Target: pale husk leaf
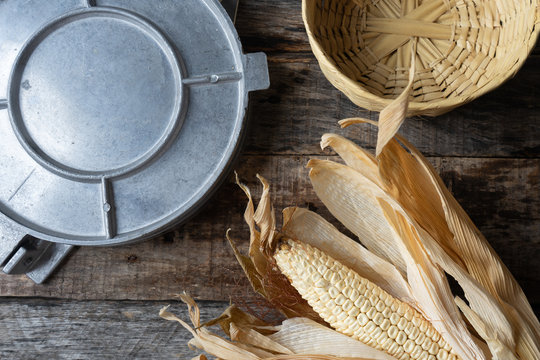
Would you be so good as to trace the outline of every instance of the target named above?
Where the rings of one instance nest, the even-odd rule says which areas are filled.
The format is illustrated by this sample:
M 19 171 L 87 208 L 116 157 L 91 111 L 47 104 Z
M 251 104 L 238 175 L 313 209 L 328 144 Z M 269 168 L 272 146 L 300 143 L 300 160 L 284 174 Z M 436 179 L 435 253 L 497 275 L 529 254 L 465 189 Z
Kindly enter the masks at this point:
M 293 352 L 286 347 L 275 341 L 269 336 L 265 336 L 253 329 L 239 326 L 232 322 L 230 324 L 230 336 L 232 340 L 242 343 L 252 345 L 256 347 L 268 350 L 275 353 L 286 354 L 293 354 Z
M 260 235 L 261 241 L 259 250 L 262 251 L 267 248 L 271 248 L 273 246 L 276 229 L 276 225 L 275 214 L 272 203 L 270 199 L 270 186 L 266 179 L 257 174 L 257 177 L 263 186 L 263 192 L 262 194 L 254 216 L 254 220 L 261 230 L 261 234 Z
M 449 274 L 457 280 L 470 304 L 471 308 L 480 309 L 478 318 L 482 318 L 484 322 L 482 328 L 487 330 L 483 331 L 475 328 L 480 335 L 488 344 L 491 352 L 495 359 L 515 359 L 515 354 L 511 358 L 506 350 L 502 353 L 498 353 L 502 349 L 514 349 L 513 328 L 508 318 L 505 314 L 501 306 L 493 296 L 488 292 L 464 269 L 451 259 L 451 258 L 433 239 L 427 232 L 423 232 L 422 241 L 426 248 L 431 258 Z M 482 334 L 490 334 L 490 338 L 484 338 Z M 466 316 L 469 320 L 471 316 Z M 472 325 L 476 324 L 470 321 Z
M 479 310 L 477 314 L 482 314 L 481 318 L 484 320 L 482 327 L 486 331 L 481 331 L 475 328 L 480 335 L 488 344 L 491 352 L 495 359 L 515 359 L 515 355 L 509 357 L 507 349 L 514 349 L 515 345 L 512 336 L 513 328 L 504 312 L 502 308 L 495 298 L 488 292 L 446 253 L 439 244 L 435 242 L 431 236 L 426 232 L 420 229 L 422 236 L 420 236 L 422 242 L 425 246 L 432 260 L 448 273 L 456 279 L 462 288 L 472 308 Z M 490 338 L 484 338 L 482 334 L 489 334 Z M 474 323 L 470 321 L 473 326 L 479 322 Z M 502 349 L 505 352 L 499 353 Z M 471 316 L 466 316 L 469 320 Z
M 456 262 L 461 263 L 460 257 L 456 255 L 454 247 L 451 241 L 453 235 L 450 231 L 447 225 L 442 207 L 435 201 L 439 197 L 430 180 L 424 176 L 419 176 L 423 171 L 420 164 L 412 159 L 411 155 L 405 151 L 395 139 L 389 141 L 384 150 L 378 156 L 380 176 L 385 185 L 385 190 L 406 209 L 409 215 L 413 218 L 436 239 L 441 239 L 440 242 L 445 250 Z
M 349 167 L 327 160 L 317 160 L 311 159 L 307 165 L 310 169 L 310 176 L 312 184 L 317 195 L 334 216 L 346 227 L 354 233 L 369 250 L 391 263 L 402 273 L 406 273 L 406 265 L 400 253 L 400 244 L 395 241 L 391 229 L 386 220 L 382 211 L 379 206 L 375 196 L 365 196 L 364 193 L 381 192 L 370 180 Z M 345 211 L 341 200 L 346 201 L 348 207 Z
M 434 263 L 432 258 L 427 254 L 423 246 L 416 226 L 403 214 L 401 209 L 394 207 L 384 200 L 380 199 L 381 206 L 389 222 L 395 231 L 397 237 L 401 239 L 408 250 L 402 253 L 408 265 L 407 278 L 421 310 L 443 337 L 463 359 L 486 359 L 485 355 L 467 329 L 453 301 L 453 296 L 444 272 Z
M 268 222 L 256 225 L 254 204 L 252 198 L 249 188 L 240 182 L 236 173 L 236 183 L 245 193 L 248 199 L 248 203 L 244 215 L 244 221 L 248 224 L 250 231 L 250 239 L 249 256 L 258 273 L 261 274 L 266 274 L 268 264 L 266 259 L 260 251 L 261 245 L 261 232 L 262 232 L 266 235 L 270 234 L 269 226 L 274 227 L 274 224 L 268 224 Z M 267 203 L 268 193 L 268 185 L 265 190 L 263 188 L 263 194 L 261 197 L 261 202 Z M 257 225 L 263 227 L 259 233 L 256 227 Z M 261 217 L 259 213 L 259 218 Z
M 378 165 L 375 157 L 369 152 L 358 146 L 353 142 L 337 134 L 327 133 L 322 136 L 320 144 L 322 150 L 330 146 L 335 152 L 339 154 L 346 164 L 352 168 L 360 172 L 370 180 L 376 183 L 380 181 Z
M 513 350 L 505 346 L 503 342 L 499 341 L 494 331 L 492 326 L 488 326 L 478 315 L 478 314 L 471 309 L 462 299 L 457 297 L 456 299 L 456 303 L 462 312 L 481 337 L 487 342 L 490 350 L 494 356 L 493 359 L 503 359 L 508 360 L 517 359 Z
M 379 360 L 395 360 L 395 358 L 381 351 L 375 349 L 356 340 L 306 318 L 295 318 L 288 319 L 283 322 L 280 330 L 268 337 L 292 350 L 296 354 L 309 354 L 330 355 L 349 358 L 357 358 Z
M 408 110 L 410 93 L 414 84 L 416 56 L 416 39 L 410 41 L 412 47 L 411 54 L 411 59 L 408 83 L 400 95 L 389 104 L 380 112 L 379 119 L 379 126 L 376 150 L 377 157 L 383 150 L 386 145 L 395 135 L 405 120 Z
M 437 237 L 445 236 L 450 239 L 452 235 L 446 225 L 442 208 L 434 206 L 428 207 L 423 203 L 422 198 L 435 198 L 439 196 L 429 183 L 421 182 L 422 179 L 416 179 L 416 183 L 412 183 L 407 193 L 400 196 L 399 190 L 390 182 L 387 173 L 399 172 L 401 169 L 399 156 L 386 156 L 397 144 L 394 139 L 388 143 L 385 150 L 379 156 L 378 160 L 373 156 L 368 157 L 369 152 L 349 140 L 334 134 L 323 134 L 321 146 L 329 146 L 340 155 L 346 164 L 385 190 L 400 202 L 420 225 L 427 228 L 429 232 Z M 377 125 L 374 121 L 357 118 L 352 118 L 339 121 L 343 127 L 359 123 L 369 123 Z M 402 182 L 410 181 L 410 177 L 405 175 L 399 177 Z M 371 161 L 355 161 L 359 157 L 371 159 Z M 453 248 L 446 248 L 447 253 L 454 254 Z M 377 165 L 377 161 L 381 162 L 381 168 Z M 458 257 L 454 255 L 454 260 L 459 261 Z

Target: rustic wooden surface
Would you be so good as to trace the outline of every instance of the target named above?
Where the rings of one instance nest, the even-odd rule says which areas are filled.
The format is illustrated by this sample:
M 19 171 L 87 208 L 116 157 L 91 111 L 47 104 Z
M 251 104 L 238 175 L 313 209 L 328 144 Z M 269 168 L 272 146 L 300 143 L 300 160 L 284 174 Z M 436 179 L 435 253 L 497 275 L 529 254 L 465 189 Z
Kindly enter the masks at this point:
M 23 276 L 0 276 L 0 325 L 5 329 L 0 341 L 0 358 L 18 359 L 49 358 L 53 359 L 184 358 L 192 354 L 185 345 L 188 334 L 176 325 L 157 318 L 160 306 L 174 299 L 174 295 L 185 290 L 204 302 L 205 316 L 217 315 L 231 301 L 256 301 L 224 238 L 225 230 L 230 227 L 243 250 L 247 244 L 246 227 L 241 220 L 245 201 L 243 194 L 232 182 L 232 177 L 219 190 L 206 207 L 189 223 L 153 240 L 129 246 L 110 248 L 81 248 L 74 252 L 59 271 L 45 285 L 36 285 Z M 540 48 L 538 45 L 519 73 L 498 89 L 467 105 L 437 118 L 410 118 L 401 132 L 427 155 L 447 184 L 521 284 L 537 312 L 540 306 L 540 158 L 540 98 L 537 85 L 540 80 Z M 331 218 L 311 189 L 304 166 L 310 157 L 335 157 L 333 153 L 320 151 L 318 142 L 323 132 L 337 132 L 345 135 L 370 148 L 374 148 L 376 133 L 369 125 L 342 130 L 337 127 L 336 120 L 354 116 L 376 118 L 376 114 L 359 109 L 326 81 L 310 51 L 300 15 L 300 0 L 242 0 L 239 9 L 237 27 L 246 52 L 265 51 L 268 55 L 272 86 L 269 90 L 252 94 L 249 114 L 250 128 L 245 148 L 236 168 L 242 179 L 258 194 L 259 190 L 254 175 L 259 172 L 272 182 L 276 209 L 291 205 L 307 206 Z M 178 304 L 174 307 L 179 311 L 184 309 Z
M 148 359 L 157 360 L 164 359 L 189 358 L 190 352 L 185 346 L 191 337 L 189 332 L 183 330 L 180 324 L 163 320 L 155 315 L 167 302 L 144 301 L 130 302 L 80 301 L 76 302 L 63 300 L 52 301 L 45 299 L 5 298 L 0 300 L 0 320 L 4 328 L 0 341 L 2 359 L 94 359 L 107 360 L 130 359 Z M 201 317 L 207 320 L 214 318 L 223 310 L 221 303 L 212 303 L 202 302 Z M 170 309 L 183 318 L 188 318 L 187 308 L 178 306 Z

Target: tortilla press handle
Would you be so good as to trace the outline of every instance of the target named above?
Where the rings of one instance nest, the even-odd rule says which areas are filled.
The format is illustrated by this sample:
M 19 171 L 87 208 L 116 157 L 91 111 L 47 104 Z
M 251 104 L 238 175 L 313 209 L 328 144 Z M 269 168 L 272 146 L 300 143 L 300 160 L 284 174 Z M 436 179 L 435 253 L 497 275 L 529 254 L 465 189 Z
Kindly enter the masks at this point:
M 23 231 L 12 225 L 5 219 L 0 219 L 0 264 L 4 273 L 9 274 L 25 274 L 35 282 L 39 284 L 43 283 L 75 246 L 50 242 L 34 238 L 28 235 Z
M 267 59 L 266 54 L 262 52 L 255 53 L 245 54 L 243 59 L 245 72 L 245 82 L 247 91 L 252 91 L 268 89 L 270 84 Z

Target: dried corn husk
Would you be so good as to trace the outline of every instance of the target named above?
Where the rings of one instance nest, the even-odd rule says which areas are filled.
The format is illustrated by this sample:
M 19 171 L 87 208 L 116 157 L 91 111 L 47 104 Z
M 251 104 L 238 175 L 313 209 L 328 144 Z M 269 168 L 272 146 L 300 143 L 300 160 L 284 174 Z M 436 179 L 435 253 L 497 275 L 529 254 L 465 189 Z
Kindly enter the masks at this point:
M 381 360 L 393 360 L 393 358 L 362 343 L 339 333 L 310 319 L 297 317 L 285 320 L 280 326 L 265 326 L 257 325 L 260 320 L 253 320 L 251 316 L 235 308 L 233 312 L 229 309 L 211 324 L 220 324 L 232 341 L 226 340 L 212 332 L 205 325 L 201 326 L 198 307 L 193 299 L 184 293 L 180 298 L 188 305 L 191 321 L 193 326 L 191 326 L 168 311 L 167 307 L 161 309 L 160 316 L 167 320 L 176 321 L 192 333 L 193 338 L 188 345 L 198 348 L 225 360 L 254 359 L 270 359 L 274 360 L 299 359 L 327 360 L 338 359 Z M 319 350 L 324 346 L 324 351 Z
M 518 284 L 422 155 L 404 139 L 398 136 L 380 144 L 378 156 L 374 156 L 345 138 L 332 134 L 325 134 L 321 142 L 322 147 L 332 147 L 346 164 L 323 160 L 309 161 L 310 178 L 316 193 L 333 215 L 360 239 L 360 244 L 346 236 L 317 214 L 303 208 L 288 208 L 283 211 L 283 227 L 277 231 L 269 184 L 260 176 L 263 192 L 256 210 L 248 187 L 239 184 L 249 198 L 244 217 L 250 228 L 249 256 L 241 255 L 228 233 L 227 237 L 254 290 L 266 298 L 289 318 L 279 326 L 271 326 L 233 307 L 213 322 L 201 326 L 195 302 L 185 295 L 182 299 L 189 305 L 193 328 L 164 309 L 161 316 L 179 322 L 194 335 L 191 345 L 223 359 L 395 359 L 389 355 L 335 331 L 319 316 L 280 272 L 273 256 L 282 239 L 291 239 L 308 244 L 322 251 L 381 288 L 395 298 L 410 305 L 425 317 L 462 360 L 501 359 L 540 360 L 540 325 Z M 446 274 L 455 278 L 463 290 L 467 302 L 453 295 L 447 281 Z M 226 340 L 207 329 L 211 324 L 219 324 L 231 340 Z M 341 122 L 342 126 L 365 122 L 361 119 L 348 119 Z M 405 97 L 395 101 L 407 101 Z

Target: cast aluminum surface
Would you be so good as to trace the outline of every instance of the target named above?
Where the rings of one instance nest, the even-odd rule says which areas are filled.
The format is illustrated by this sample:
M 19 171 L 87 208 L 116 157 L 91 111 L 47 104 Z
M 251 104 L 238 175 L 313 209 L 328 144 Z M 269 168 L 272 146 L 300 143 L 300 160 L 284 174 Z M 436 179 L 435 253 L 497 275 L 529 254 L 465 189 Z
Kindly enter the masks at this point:
M 106 0 L 90 1 L 76 0 L 34 1 L 2 0 L 0 4 L 0 174 L 0 262 L 8 273 L 32 272 L 40 267 L 44 270 L 32 277 L 39 283 L 69 251 L 72 245 L 116 245 L 144 239 L 188 218 L 206 201 L 223 177 L 238 149 L 244 129 L 244 118 L 249 91 L 267 88 L 269 84 L 266 57 L 261 53 L 243 55 L 236 31 L 222 6 L 215 0 Z M 235 1 L 227 1 L 228 12 L 234 16 L 236 10 Z

